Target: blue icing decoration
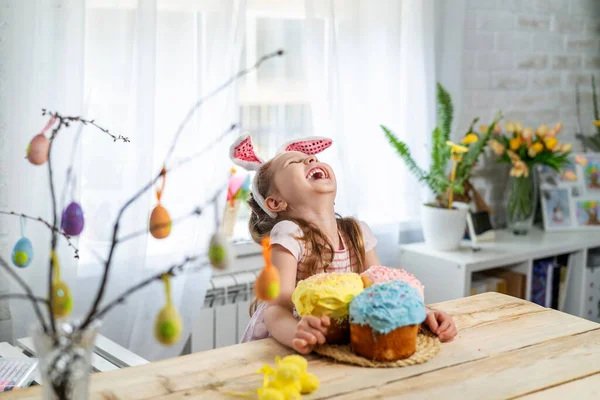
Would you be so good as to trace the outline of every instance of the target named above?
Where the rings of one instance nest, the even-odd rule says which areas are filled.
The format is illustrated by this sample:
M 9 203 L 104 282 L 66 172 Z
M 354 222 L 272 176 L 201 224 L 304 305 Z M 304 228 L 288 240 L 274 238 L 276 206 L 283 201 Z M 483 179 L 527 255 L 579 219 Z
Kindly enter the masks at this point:
M 367 288 L 361 293 L 353 298 L 349 308 L 350 322 L 359 325 L 369 325 L 376 333 L 386 334 L 398 328 L 422 323 L 426 317 L 425 307 L 419 293 L 406 282 L 396 281 L 392 281 L 374 285 Z

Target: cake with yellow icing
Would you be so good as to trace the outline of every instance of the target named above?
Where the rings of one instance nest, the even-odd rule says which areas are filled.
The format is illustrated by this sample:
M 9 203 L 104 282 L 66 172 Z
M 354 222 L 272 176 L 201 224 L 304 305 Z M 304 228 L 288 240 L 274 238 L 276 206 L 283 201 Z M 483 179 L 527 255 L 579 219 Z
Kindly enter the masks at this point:
M 292 300 L 298 313 L 302 317 L 310 315 L 317 317 L 329 316 L 331 324 L 327 332 L 326 339 L 328 344 L 341 344 L 349 342 L 349 325 L 348 321 L 349 305 L 353 298 L 364 290 L 363 283 L 359 275 L 355 273 L 322 273 L 310 277 L 299 282 L 292 295 Z

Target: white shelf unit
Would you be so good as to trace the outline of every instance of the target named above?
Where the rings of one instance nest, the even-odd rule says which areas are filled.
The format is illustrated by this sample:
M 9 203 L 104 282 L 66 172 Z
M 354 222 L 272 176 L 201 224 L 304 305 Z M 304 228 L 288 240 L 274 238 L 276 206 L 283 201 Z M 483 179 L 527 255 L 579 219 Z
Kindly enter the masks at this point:
M 527 276 L 526 296 L 529 301 L 532 276 L 533 261 L 569 253 L 569 281 L 566 294 L 565 312 L 589 319 L 596 319 L 600 295 L 599 268 L 591 268 L 588 264 L 588 251 L 600 249 L 600 231 L 544 232 L 535 228 L 526 235 L 516 236 L 507 231 L 496 231 L 496 239 L 492 242 L 478 243 L 479 251 L 474 251 L 469 241 L 463 242 L 457 251 L 434 251 L 423 243 L 417 243 L 401 246 L 399 266 L 416 275 L 425 287 L 425 298 L 427 303 L 434 303 L 469 296 L 471 292 L 472 273 L 499 268 L 510 268 Z

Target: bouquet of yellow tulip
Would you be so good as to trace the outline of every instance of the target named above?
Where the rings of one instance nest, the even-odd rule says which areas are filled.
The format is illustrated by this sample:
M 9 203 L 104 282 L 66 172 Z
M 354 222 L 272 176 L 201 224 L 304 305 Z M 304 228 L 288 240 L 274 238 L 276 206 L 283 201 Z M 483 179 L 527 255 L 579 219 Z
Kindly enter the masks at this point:
M 504 125 L 507 133 L 503 135 L 499 132 L 497 137 L 490 140 L 489 144 L 493 151 L 500 157 L 499 161 L 513 164 L 509 176 L 516 177 L 529 177 L 530 169 L 536 164 L 544 164 L 559 172 L 563 166 L 569 163 L 568 157 L 573 146 L 568 143 L 560 144 L 557 137 L 562 129 L 562 123 L 558 122 L 551 129 L 546 125 L 539 126 L 535 131 L 530 127 L 523 128 L 520 122 L 508 122 Z M 487 130 L 487 127 L 480 127 Z
M 569 158 L 572 147 L 570 143 L 560 143 L 556 137 L 562 129 L 562 123 L 558 122 L 551 128 L 544 124 L 534 130 L 530 127 L 523 127 L 520 122 L 506 122 L 505 127 L 506 133 L 496 132 L 497 136 L 489 141 L 489 145 L 496 154 L 500 157 L 498 161 L 511 164 L 510 174 L 509 191 L 507 202 L 508 226 L 516 233 L 521 234 L 526 233 L 533 223 L 537 201 L 537 183 L 534 178 L 533 168 L 538 164 L 546 165 L 558 172 L 566 165 L 570 163 Z

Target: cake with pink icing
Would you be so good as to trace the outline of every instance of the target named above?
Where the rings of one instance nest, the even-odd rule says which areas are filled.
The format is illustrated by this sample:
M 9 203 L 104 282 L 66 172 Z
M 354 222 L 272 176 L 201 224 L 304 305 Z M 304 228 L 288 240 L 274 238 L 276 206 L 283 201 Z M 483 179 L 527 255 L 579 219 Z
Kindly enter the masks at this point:
M 409 273 L 403 269 L 397 269 L 379 265 L 375 266 L 372 266 L 360 275 L 365 288 L 369 287 L 376 284 L 385 283 L 391 281 L 398 281 L 405 282 L 416 290 L 420 295 L 423 300 L 424 298 L 424 287 L 420 282 L 413 274 Z

